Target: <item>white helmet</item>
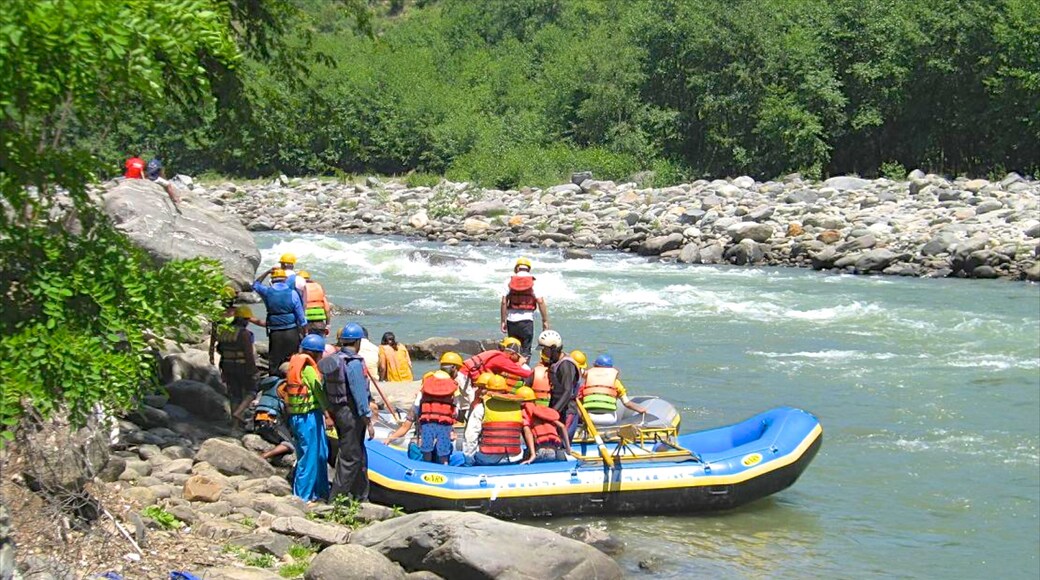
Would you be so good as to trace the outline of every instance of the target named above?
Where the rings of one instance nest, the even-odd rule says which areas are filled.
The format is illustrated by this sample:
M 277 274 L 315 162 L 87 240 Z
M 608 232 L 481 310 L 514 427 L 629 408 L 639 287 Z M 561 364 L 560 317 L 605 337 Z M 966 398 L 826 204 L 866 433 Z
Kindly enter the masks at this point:
M 555 347 L 557 348 L 562 347 L 562 338 L 558 331 L 552 330 L 545 330 L 539 335 L 538 342 L 539 346 L 544 347 Z

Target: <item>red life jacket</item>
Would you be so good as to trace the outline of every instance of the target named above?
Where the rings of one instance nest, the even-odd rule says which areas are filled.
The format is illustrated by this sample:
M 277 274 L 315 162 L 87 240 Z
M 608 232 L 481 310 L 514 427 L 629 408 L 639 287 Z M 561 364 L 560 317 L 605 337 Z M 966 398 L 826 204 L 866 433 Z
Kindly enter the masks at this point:
M 464 360 L 462 370 L 470 379 L 475 380 L 481 373 L 485 371 L 489 361 L 494 358 L 506 354 L 501 351 L 495 350 L 487 350 Z
M 560 415 L 554 408 L 532 404 L 525 404 L 525 411 L 528 416 L 536 447 L 554 447 L 558 448 L 562 447 L 562 441 L 556 426 L 554 422 L 560 421 Z
M 508 309 L 519 310 L 532 311 L 537 308 L 537 300 L 533 289 L 535 278 L 529 275 L 523 276 L 515 275 L 510 278 L 508 286 L 509 290 L 506 297 L 506 305 Z
M 456 409 L 454 394 L 458 387 L 455 381 L 448 375 L 441 371 L 437 371 L 423 379 L 421 390 L 422 394 L 420 406 L 419 423 L 439 423 L 449 425 L 454 425 L 456 417 Z
M 489 396 L 484 402 L 484 418 L 482 422 L 482 428 L 479 439 L 479 450 L 483 453 L 493 455 L 518 455 L 521 451 L 521 439 L 523 435 L 523 417 L 520 400 L 510 395 L 502 395 Z
M 145 162 L 140 157 L 132 157 L 127 159 L 125 163 L 126 170 L 124 176 L 127 179 L 144 179 L 144 170 L 146 166 Z

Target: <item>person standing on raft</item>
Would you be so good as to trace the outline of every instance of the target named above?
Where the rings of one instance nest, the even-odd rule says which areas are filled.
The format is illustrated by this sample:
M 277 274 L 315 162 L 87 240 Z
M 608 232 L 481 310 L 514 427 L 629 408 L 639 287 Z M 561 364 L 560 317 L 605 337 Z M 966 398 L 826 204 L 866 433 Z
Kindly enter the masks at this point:
M 535 295 L 535 279 L 531 272 L 532 263 L 528 258 L 520 257 L 514 267 L 514 273 L 507 283 L 506 292 L 500 302 L 500 318 L 501 332 L 520 341 L 520 352 L 526 359 L 530 359 L 531 347 L 534 337 L 534 310 L 540 311 L 543 331 L 550 328 L 547 306 L 544 299 Z

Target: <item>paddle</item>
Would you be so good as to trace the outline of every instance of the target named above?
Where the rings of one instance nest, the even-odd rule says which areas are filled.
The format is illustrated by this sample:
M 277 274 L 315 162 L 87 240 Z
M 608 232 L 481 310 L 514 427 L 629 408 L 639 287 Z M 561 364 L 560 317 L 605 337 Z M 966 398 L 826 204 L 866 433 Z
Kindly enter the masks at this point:
M 593 424 L 589 415 L 583 404 L 579 399 L 574 399 L 575 402 L 585 424 L 588 433 L 592 435 L 603 459 L 609 468 L 614 468 L 614 459 L 609 453 L 600 435 Z
M 376 380 L 372 377 L 366 373 L 368 377 L 383 401 L 387 408 L 392 414 L 395 420 L 400 424 L 401 420 L 395 407 L 391 403 L 384 393 Z

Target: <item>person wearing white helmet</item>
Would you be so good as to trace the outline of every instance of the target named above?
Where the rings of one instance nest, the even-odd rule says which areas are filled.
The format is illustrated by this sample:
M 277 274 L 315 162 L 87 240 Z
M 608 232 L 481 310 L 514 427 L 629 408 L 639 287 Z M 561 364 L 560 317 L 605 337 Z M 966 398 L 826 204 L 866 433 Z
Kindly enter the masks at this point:
M 552 330 L 545 330 L 538 337 L 542 363 L 548 367 L 548 376 L 551 388 L 549 406 L 557 411 L 565 423 L 576 420 L 571 417 L 577 412 L 573 401 L 581 375 L 578 363 L 564 351 L 562 337 L 559 332 Z
M 500 305 L 500 321 L 502 333 L 519 340 L 521 344 L 520 353 L 529 360 L 531 353 L 531 346 L 534 336 L 534 311 L 539 310 L 542 321 L 542 331 L 550 328 L 548 313 L 544 298 L 537 296 L 535 292 L 535 279 L 531 272 L 532 262 L 527 258 L 521 257 L 515 262 L 513 275 L 508 281 Z

